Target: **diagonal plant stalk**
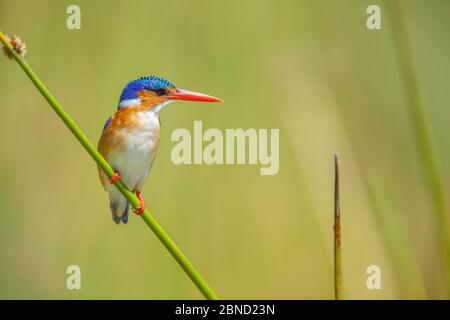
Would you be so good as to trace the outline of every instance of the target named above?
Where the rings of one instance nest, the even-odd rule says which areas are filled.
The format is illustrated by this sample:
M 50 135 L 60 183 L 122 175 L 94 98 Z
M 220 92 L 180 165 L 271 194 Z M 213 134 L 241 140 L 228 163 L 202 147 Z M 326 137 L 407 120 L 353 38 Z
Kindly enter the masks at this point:
M 4 45 L 6 49 L 18 63 L 49 104 L 74 135 L 109 178 L 113 177 L 114 171 L 81 130 L 51 94 L 42 82 L 27 63 L 14 49 L 4 34 L 0 30 L 0 40 Z M 146 208 L 140 216 L 147 225 L 154 233 L 205 297 L 211 300 L 217 300 L 218 297 L 203 278 L 178 247 Z M 114 184 L 118 189 L 134 208 L 139 207 L 139 200 L 120 179 Z
M 446 199 L 437 158 L 426 117 L 425 108 L 423 103 L 412 53 L 411 45 L 408 32 L 407 32 L 405 19 L 400 1 L 387 1 L 393 29 L 393 34 L 397 52 L 397 56 L 400 68 L 400 74 L 404 83 L 407 102 L 409 108 L 410 118 L 415 137 L 415 141 L 427 184 L 435 216 L 435 223 L 441 247 L 444 263 L 445 280 L 447 295 L 450 295 L 450 213 Z
M 335 292 L 335 300 L 343 300 L 343 291 L 342 268 L 342 259 L 341 236 L 341 212 L 340 208 L 339 175 L 339 171 L 338 158 L 335 154 L 335 169 L 334 202 L 334 270 Z

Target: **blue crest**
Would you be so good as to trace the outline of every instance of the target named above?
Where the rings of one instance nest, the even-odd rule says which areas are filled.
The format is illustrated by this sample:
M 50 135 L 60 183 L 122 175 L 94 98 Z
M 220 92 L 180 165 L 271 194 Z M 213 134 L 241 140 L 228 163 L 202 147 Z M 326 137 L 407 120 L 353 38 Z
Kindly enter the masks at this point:
M 142 77 L 136 80 L 130 81 L 125 87 L 120 97 L 120 101 L 124 100 L 133 99 L 137 99 L 137 92 L 141 90 L 147 90 L 154 91 L 159 89 L 163 89 L 169 87 L 174 87 L 172 83 L 160 77 L 156 76 L 149 76 L 147 77 Z

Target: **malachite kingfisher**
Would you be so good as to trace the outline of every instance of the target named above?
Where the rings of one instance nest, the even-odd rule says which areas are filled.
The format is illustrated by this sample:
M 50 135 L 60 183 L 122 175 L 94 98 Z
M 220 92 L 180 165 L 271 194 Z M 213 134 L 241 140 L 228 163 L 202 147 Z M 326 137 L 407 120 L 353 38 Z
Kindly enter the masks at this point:
M 114 185 L 119 178 L 134 192 L 140 201 L 140 206 L 132 210 L 138 215 L 143 213 L 145 206 L 141 191 L 154 160 L 160 143 L 160 122 L 159 115 L 163 107 L 174 101 L 179 100 L 206 102 L 222 102 L 223 100 L 207 95 L 176 88 L 172 83 L 160 77 L 154 76 L 147 76 L 129 82 L 122 91 L 117 110 L 105 123 L 98 145 L 98 150 L 115 171 L 115 175 L 110 179 L 99 167 L 98 169 L 101 183 L 109 194 L 111 212 L 113 220 L 116 224 L 127 223 L 128 219 L 129 204 L 127 200 Z

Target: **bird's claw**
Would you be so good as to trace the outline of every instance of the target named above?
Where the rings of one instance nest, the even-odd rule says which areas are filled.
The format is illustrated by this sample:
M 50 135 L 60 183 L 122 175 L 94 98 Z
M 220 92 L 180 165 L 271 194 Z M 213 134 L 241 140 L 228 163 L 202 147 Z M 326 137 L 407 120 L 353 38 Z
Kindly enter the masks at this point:
M 114 176 L 110 179 L 110 183 L 113 184 L 114 184 L 118 181 L 120 177 L 120 173 L 117 171 L 116 170 Z
M 140 205 L 135 208 L 133 208 L 133 212 L 137 215 L 141 215 L 143 213 L 145 209 L 145 205 L 144 200 L 140 192 L 136 192 L 136 195 L 139 200 L 140 204 Z

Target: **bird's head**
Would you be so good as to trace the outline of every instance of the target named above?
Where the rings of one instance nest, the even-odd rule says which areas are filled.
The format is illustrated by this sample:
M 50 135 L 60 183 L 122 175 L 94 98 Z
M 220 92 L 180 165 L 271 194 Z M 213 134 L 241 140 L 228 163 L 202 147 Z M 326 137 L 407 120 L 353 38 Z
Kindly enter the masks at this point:
M 156 112 L 158 112 L 166 105 L 171 102 L 178 100 L 183 100 L 205 102 L 222 102 L 223 100 L 207 95 L 182 89 L 178 89 L 170 82 L 158 76 L 150 76 L 146 77 L 142 77 L 127 84 L 121 94 L 118 109 L 123 108 L 141 106 L 150 108 Z

